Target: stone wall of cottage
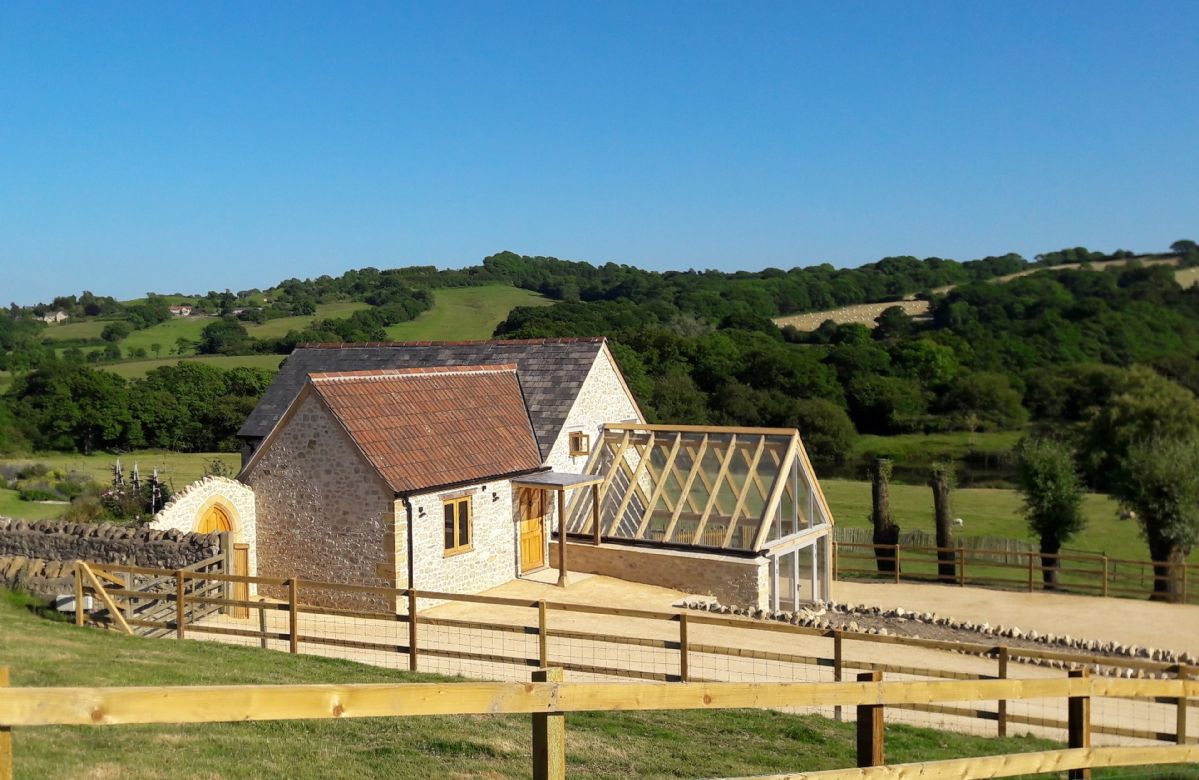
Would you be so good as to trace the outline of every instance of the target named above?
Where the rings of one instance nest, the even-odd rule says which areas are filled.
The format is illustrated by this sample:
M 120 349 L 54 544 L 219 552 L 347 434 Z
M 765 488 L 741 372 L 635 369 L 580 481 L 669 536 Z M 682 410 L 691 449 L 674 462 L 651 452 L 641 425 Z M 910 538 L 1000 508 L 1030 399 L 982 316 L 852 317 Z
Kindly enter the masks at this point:
M 396 567 L 394 562 L 396 518 L 394 494 L 384 485 L 319 398 L 309 393 L 275 436 L 245 481 L 257 496 L 256 560 L 259 576 L 299 578 L 349 584 L 394 587 Z M 393 600 L 377 595 L 306 589 L 300 596 L 303 603 L 390 611 Z M 283 597 L 278 589 L 262 588 L 266 596 Z
M 415 571 L 414 576 L 416 590 L 471 594 L 479 593 L 512 580 L 517 576 L 517 528 L 513 489 L 509 481 L 495 480 L 464 488 L 420 495 L 411 498 Z M 468 494 L 471 502 L 473 538 L 470 551 L 446 555 L 444 540 L 444 500 Z M 418 602 L 418 610 L 437 603 L 423 599 Z M 407 529 L 397 521 L 397 536 Z
M 253 575 L 256 571 L 256 504 L 254 491 L 237 481 L 223 477 L 208 476 L 193 483 L 175 495 L 167 505 L 155 515 L 148 527 L 157 530 L 174 530 L 192 533 L 211 506 L 218 503 L 232 522 L 232 542 L 248 544 L 249 574 Z
M 679 590 L 691 595 L 712 596 L 722 603 L 768 608 L 770 599 L 770 563 L 765 557 L 737 557 L 716 554 L 604 543 L 599 546 L 570 541 L 567 551 L 567 571 L 591 573 Z M 551 561 L 558 561 L 557 541 L 551 544 Z

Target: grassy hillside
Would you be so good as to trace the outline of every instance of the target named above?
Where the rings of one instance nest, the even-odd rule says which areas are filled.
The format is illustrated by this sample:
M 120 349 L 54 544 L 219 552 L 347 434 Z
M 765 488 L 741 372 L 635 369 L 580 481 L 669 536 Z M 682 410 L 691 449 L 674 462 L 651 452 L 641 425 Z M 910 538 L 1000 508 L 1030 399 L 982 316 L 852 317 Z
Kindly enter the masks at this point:
M 530 757 L 530 730 L 528 716 L 476 716 L 455 718 L 367 719 L 175 726 L 67 727 L 17 729 L 14 734 L 15 778 L 236 778 L 491 777 L 528 777 Z M 757 711 L 593 713 L 567 716 L 567 754 L 571 775 L 600 778 L 653 777 L 706 777 L 854 766 L 854 726 L 816 717 Z M 437 678 L 329 659 L 194 641 L 131 638 L 34 616 L 19 595 L 0 591 L 0 665 L 10 665 L 13 686 L 347 683 L 429 681 Z M 887 757 L 896 762 L 1048 749 L 1054 744 L 1029 737 L 994 740 L 899 726 L 887 727 Z
M 551 305 L 553 301 L 533 292 L 506 285 L 488 285 L 477 287 L 439 289 L 434 291 L 434 307 L 411 321 L 397 324 L 387 328 L 388 339 L 400 341 L 423 340 L 465 340 L 489 338 L 498 324 L 504 320 L 512 309 L 518 306 L 538 306 Z
M 1022 501 L 1017 491 L 1000 489 L 964 489 L 955 490 L 952 496 L 954 515 L 963 519 L 964 525 L 954 531 L 964 536 L 988 536 L 1031 539 L 1022 512 Z M 1066 544 L 1067 549 L 1105 554 L 1111 557 L 1141 560 L 1150 558 L 1136 522 L 1117 519 L 1117 504 L 1109 496 L 1091 493 L 1084 496 L 1083 511 L 1088 520 L 1088 528 Z M 871 487 L 869 482 L 827 479 L 820 481 L 838 525 L 868 528 L 871 509 Z M 922 530 L 934 533 L 931 491 L 927 486 L 891 484 L 891 509 L 902 530 Z M 1199 563 L 1199 550 L 1191 556 L 1191 561 Z
M 48 325 L 41 331 L 41 339 L 49 338 L 57 340 L 99 338 L 106 324 L 113 320 L 95 319 L 78 321 L 69 321 L 59 324 Z
M 269 320 L 261 325 L 247 324 L 247 331 L 253 338 L 264 339 L 279 338 L 284 336 L 291 330 L 302 330 L 317 320 L 326 319 L 338 319 L 348 316 L 356 311 L 370 308 L 370 305 L 362 302 L 335 302 L 317 305 L 315 315 L 286 317 Z
M 249 367 L 276 370 L 286 356 L 274 354 L 263 354 L 261 355 L 244 355 L 226 356 L 222 355 L 186 356 L 182 358 L 175 356 L 153 359 L 129 361 L 107 364 L 101 364 L 95 367 L 130 379 L 141 377 L 151 370 L 164 365 L 173 365 L 183 360 L 205 363 L 222 368 Z

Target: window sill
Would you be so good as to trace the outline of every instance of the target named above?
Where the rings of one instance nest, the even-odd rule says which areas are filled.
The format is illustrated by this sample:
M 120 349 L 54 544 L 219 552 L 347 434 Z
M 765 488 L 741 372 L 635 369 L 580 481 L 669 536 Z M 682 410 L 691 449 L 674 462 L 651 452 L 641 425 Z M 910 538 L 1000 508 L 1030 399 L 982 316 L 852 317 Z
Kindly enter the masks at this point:
M 455 557 L 473 551 L 473 545 L 467 545 L 469 546 L 460 547 L 447 550 L 444 551 L 443 558 Z

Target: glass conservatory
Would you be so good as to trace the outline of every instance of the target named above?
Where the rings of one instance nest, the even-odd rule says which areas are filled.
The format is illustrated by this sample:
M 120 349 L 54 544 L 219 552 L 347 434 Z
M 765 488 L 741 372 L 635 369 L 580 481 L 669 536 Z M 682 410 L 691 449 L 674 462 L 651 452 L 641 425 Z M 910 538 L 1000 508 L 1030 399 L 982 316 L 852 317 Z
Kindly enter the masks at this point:
M 608 542 L 767 559 L 770 573 L 770 603 L 774 609 L 794 609 L 800 602 L 827 599 L 829 590 L 832 517 L 797 430 L 780 429 L 608 424 L 592 453 L 585 473 L 601 480 L 593 502 L 578 494 L 566 513 L 568 535 L 591 537 L 595 543 Z

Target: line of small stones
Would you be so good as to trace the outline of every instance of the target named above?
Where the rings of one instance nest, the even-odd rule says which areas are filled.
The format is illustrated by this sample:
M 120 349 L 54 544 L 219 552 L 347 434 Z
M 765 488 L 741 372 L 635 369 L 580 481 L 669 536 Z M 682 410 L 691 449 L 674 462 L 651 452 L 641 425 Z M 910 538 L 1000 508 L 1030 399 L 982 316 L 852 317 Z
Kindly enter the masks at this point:
M 928 612 L 908 610 L 901 607 L 892 608 L 825 602 L 792 612 L 723 605 L 713 601 L 688 601 L 683 604 L 686 608 L 760 620 L 767 620 L 823 630 L 840 629 L 853 632 L 885 636 L 903 636 L 908 632 L 880 627 L 859 625 L 853 618 L 895 621 L 933 626 L 976 634 L 994 640 L 1012 639 L 1020 643 L 1032 643 L 1054 649 L 1121 658 L 1147 660 L 1170 664 L 1196 665 L 1199 658 L 1191 653 L 1122 644 L 1118 642 L 1026 631 L 1014 626 L 1009 627 L 962 621 Z M 1021 662 L 1053 668 L 1066 668 L 1072 665 L 1068 662 L 1052 659 L 1025 659 Z M 1121 668 L 1119 676 L 1144 676 L 1148 673 L 1132 669 Z M 965 654 L 985 656 L 984 652 L 974 653 L 959 651 Z M 829 614 L 843 617 L 839 620 L 828 618 Z

